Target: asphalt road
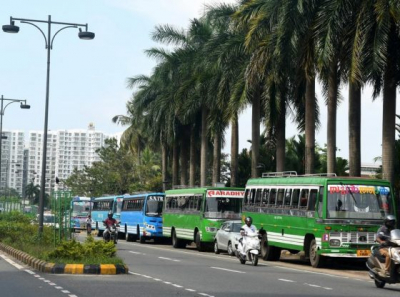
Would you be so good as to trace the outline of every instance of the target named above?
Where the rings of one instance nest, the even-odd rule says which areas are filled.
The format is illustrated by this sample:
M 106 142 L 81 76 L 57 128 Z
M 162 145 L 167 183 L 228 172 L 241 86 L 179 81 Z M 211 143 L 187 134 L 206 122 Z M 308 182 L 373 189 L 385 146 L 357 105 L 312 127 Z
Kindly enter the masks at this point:
M 207 297 L 266 296 L 364 296 L 399 296 L 400 290 L 400 285 L 388 285 L 383 289 L 377 289 L 372 281 L 368 277 L 365 268 L 359 263 L 350 262 L 346 264 L 341 261 L 331 261 L 327 269 L 315 269 L 303 262 L 297 257 L 288 257 L 285 261 L 271 262 L 260 261 L 258 266 L 254 267 L 249 264 L 241 265 L 237 259 L 226 254 L 216 255 L 212 253 L 201 253 L 193 248 L 181 249 L 175 249 L 168 245 L 162 245 L 150 243 L 143 244 L 128 242 L 122 240 L 118 241 L 118 256 L 124 259 L 130 270 L 128 275 L 101 276 L 97 275 L 66 275 L 38 274 L 30 268 L 16 263 L 7 262 L 3 257 L 11 258 L 0 253 L 0 296 L 16 296 L 21 297 L 52 296 L 87 297 L 102 296 L 203 296 Z M 83 239 L 83 235 L 78 235 L 78 239 Z

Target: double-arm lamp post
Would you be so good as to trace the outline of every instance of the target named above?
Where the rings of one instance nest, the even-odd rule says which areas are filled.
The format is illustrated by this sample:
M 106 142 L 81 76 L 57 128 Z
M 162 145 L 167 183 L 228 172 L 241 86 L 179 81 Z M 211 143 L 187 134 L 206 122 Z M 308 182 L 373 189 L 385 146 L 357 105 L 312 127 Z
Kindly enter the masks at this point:
M 20 108 L 23 109 L 29 109 L 30 107 L 31 106 L 26 104 L 26 100 L 14 99 L 10 99 L 4 98 L 4 96 L 2 94 L 0 101 L 1 99 L 0 119 L 0 182 L 1 184 L 2 164 L 2 139 L 7 137 L 4 137 L 3 134 L 3 117 L 5 110 L 7 107 L 9 105 L 13 103 L 20 103 Z M 4 101 L 8 101 L 8 102 L 4 107 Z
M 45 113 L 43 140 L 42 164 L 39 204 L 39 234 L 41 237 L 43 230 L 43 221 L 44 205 L 46 173 L 47 143 L 48 121 L 49 95 L 50 66 L 50 55 L 55 36 L 61 31 L 68 28 L 79 28 L 78 38 L 88 40 L 94 39 L 95 34 L 87 31 L 89 26 L 86 24 L 82 24 L 59 22 L 55 22 L 51 20 L 51 16 L 49 15 L 47 20 L 39 20 L 16 18 L 10 17 L 10 24 L 2 26 L 3 31 L 7 33 L 19 33 L 19 27 L 15 25 L 15 21 L 19 21 L 33 26 L 41 32 L 45 40 L 45 47 L 47 51 L 47 69 L 46 90 Z M 41 28 L 33 23 L 47 23 L 47 37 Z M 51 36 L 51 25 L 60 25 L 64 26 Z M 86 29 L 82 32 L 82 27 Z

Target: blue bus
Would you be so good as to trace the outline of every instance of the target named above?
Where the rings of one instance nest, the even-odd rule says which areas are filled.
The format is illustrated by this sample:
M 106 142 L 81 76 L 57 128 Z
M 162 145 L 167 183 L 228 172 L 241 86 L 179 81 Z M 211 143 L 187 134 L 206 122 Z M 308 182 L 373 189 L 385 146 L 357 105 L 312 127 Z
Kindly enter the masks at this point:
M 162 210 L 165 193 L 142 193 L 126 196 L 124 196 L 122 206 L 120 218 L 120 232 L 125 232 L 125 240 L 130 241 L 138 240 L 142 243 L 144 243 L 146 239 L 153 239 L 156 241 L 162 239 Z
M 102 234 L 105 229 L 104 224 L 103 226 L 103 221 L 107 218 L 109 211 L 112 211 L 114 215 L 112 216 L 118 221 L 120 221 L 120 216 L 123 199 L 124 195 L 118 195 L 116 196 L 110 196 L 100 197 L 94 198 L 92 202 L 93 204 L 91 213 L 92 219 L 92 229 L 98 230 L 98 236 L 102 236 Z
M 83 197 L 75 196 L 71 201 L 71 208 L 70 206 L 71 214 L 71 228 L 74 233 L 78 230 L 86 230 L 86 222 L 89 214 L 91 214 L 92 203 L 90 197 Z

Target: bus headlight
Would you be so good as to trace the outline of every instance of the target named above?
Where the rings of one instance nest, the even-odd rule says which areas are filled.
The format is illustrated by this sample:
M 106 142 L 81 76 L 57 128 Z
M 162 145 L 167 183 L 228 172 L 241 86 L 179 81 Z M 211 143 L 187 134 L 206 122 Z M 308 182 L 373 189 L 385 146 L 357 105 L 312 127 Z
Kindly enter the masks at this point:
M 330 247 L 331 246 L 337 247 L 340 246 L 341 243 L 339 239 L 331 239 L 329 243 L 330 243 Z
M 156 229 L 154 225 L 151 225 L 147 224 L 145 225 L 146 229 L 153 230 L 155 230 Z
M 205 227 L 206 232 L 215 233 L 217 232 L 218 228 L 216 227 Z

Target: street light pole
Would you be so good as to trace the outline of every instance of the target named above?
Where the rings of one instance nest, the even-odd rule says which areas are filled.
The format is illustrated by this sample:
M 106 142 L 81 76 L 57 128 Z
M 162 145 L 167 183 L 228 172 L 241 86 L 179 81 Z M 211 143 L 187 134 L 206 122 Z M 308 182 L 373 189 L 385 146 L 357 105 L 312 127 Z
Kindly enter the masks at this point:
M 47 50 L 47 68 L 46 89 L 45 112 L 43 139 L 42 166 L 39 202 L 39 234 L 41 237 L 43 230 L 43 222 L 44 204 L 46 180 L 45 178 L 46 174 L 47 143 L 48 121 L 49 96 L 50 78 L 50 52 L 53 46 L 53 42 L 56 35 L 61 31 L 68 28 L 79 28 L 78 38 L 88 40 L 94 39 L 95 35 L 94 33 L 88 31 L 88 24 L 67 23 L 61 22 L 55 22 L 51 20 L 50 14 L 47 21 L 43 20 L 39 20 L 16 18 L 10 17 L 10 24 L 2 26 L 3 31 L 7 33 L 19 33 L 19 27 L 14 25 L 15 21 L 19 21 L 23 23 L 29 24 L 37 28 L 42 34 L 45 40 L 45 47 Z M 43 30 L 33 23 L 47 23 L 48 29 L 47 38 Z M 66 25 L 60 29 L 51 37 L 51 25 Z M 82 31 L 81 27 L 83 27 L 87 30 Z
M 0 119 L 0 183 L 1 185 L 2 166 L 1 168 L 2 160 L 2 139 L 4 138 L 3 133 L 3 117 L 5 110 L 7 106 L 13 103 L 20 103 L 20 108 L 23 109 L 30 109 L 30 105 L 28 105 L 26 104 L 26 100 L 18 99 L 10 99 L 4 98 L 4 96 L 2 94 L 0 101 L 1 99 Z M 9 101 L 9 103 L 7 103 L 4 107 L 4 101 Z

